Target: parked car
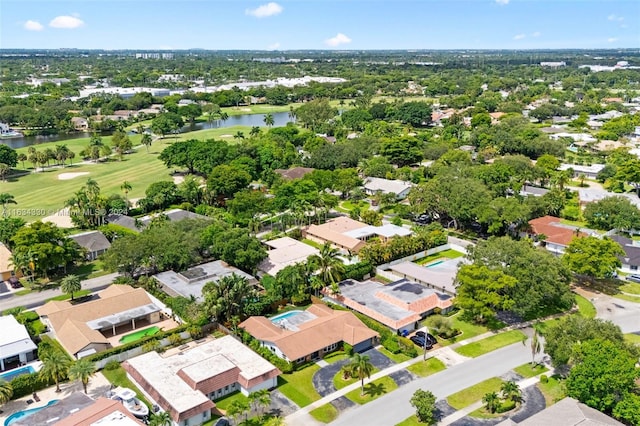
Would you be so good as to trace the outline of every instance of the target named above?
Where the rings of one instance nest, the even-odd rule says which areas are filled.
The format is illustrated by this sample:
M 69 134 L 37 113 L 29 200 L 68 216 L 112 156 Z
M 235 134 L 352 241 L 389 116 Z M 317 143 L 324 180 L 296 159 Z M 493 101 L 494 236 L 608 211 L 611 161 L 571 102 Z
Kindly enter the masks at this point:
M 415 335 L 427 340 L 427 341 L 430 345 L 434 345 L 437 344 L 437 340 L 434 336 L 429 333 L 425 333 L 424 331 L 417 331 L 415 334 Z
M 23 286 L 18 278 L 14 276 L 13 276 L 9 278 L 8 282 L 11 286 L 11 287 L 15 289 L 22 288 Z
M 410 339 L 412 342 L 421 348 L 431 349 L 432 345 L 423 338 L 418 336 L 412 336 Z
M 626 277 L 626 280 L 631 281 L 636 283 L 640 283 L 640 275 L 636 274 L 633 274 Z

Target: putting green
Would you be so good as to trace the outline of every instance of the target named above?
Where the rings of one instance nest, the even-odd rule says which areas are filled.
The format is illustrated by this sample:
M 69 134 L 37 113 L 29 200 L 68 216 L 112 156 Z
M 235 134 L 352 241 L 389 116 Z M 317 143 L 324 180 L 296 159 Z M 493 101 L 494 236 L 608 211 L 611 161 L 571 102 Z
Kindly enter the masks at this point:
M 156 326 L 148 328 L 134 332 L 135 333 L 128 334 L 120 338 L 119 341 L 120 343 L 125 344 L 133 342 L 138 340 L 144 337 L 149 336 L 155 335 L 156 333 L 160 332 L 160 328 Z

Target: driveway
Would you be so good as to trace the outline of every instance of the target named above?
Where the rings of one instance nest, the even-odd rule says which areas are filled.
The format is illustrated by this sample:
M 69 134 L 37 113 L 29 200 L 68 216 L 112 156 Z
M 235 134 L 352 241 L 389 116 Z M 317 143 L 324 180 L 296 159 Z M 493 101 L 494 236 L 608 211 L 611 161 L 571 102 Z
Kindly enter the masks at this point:
M 317 392 L 323 397 L 336 391 L 333 381 L 334 376 L 339 372 L 342 367 L 351 361 L 348 359 L 344 359 L 322 368 L 315 373 L 312 379 L 312 382 Z
M 269 406 L 267 411 L 273 415 L 276 416 L 284 417 L 291 414 L 299 409 L 299 407 L 285 396 L 278 390 L 271 391 L 271 402 Z
M 611 321 L 620 327 L 623 333 L 640 333 L 640 303 L 636 303 L 612 297 L 602 293 L 594 293 L 579 288 L 578 293 L 589 299 L 594 305 L 596 309 L 598 318 Z
M 395 365 L 395 362 L 390 359 L 375 348 L 372 348 L 368 350 L 361 353 L 364 355 L 369 356 L 370 361 L 374 366 L 380 370 L 382 370 Z

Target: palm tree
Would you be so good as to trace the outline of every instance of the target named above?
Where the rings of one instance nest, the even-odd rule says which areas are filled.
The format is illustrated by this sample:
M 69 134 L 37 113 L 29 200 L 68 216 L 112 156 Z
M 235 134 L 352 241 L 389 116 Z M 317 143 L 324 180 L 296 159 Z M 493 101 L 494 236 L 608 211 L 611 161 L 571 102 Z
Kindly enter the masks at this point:
M 56 392 L 60 392 L 59 382 L 67 376 L 70 365 L 70 360 L 66 355 L 59 350 L 53 349 L 44 353 L 40 358 L 43 364 L 39 374 L 44 380 L 53 380 L 56 385 Z
M 69 155 L 70 150 L 69 149 L 66 145 L 56 145 L 55 148 L 55 158 L 57 159 L 58 163 L 59 164 L 60 164 L 64 167 L 65 162 Z
M 0 405 L 2 405 L 6 403 L 12 398 L 13 394 L 13 389 L 11 384 L 5 380 L 4 379 L 0 379 Z
M 25 161 L 29 159 L 28 158 L 27 155 L 23 153 L 19 153 L 17 157 L 17 160 L 21 162 L 22 162 L 23 168 L 24 169 L 26 169 L 25 165 Z
M 495 392 L 490 392 L 485 395 L 482 400 L 485 404 L 487 410 L 491 413 L 495 413 L 496 411 L 499 407 L 501 403 L 500 399 L 497 393 Z
M 268 390 L 264 389 L 263 390 L 256 392 L 260 395 L 258 395 L 257 403 L 260 408 L 261 408 L 260 412 L 260 416 L 262 419 L 263 413 L 264 415 L 263 410 L 269 407 L 271 403 L 271 396 Z
M 264 423 L 264 426 L 285 426 L 285 422 L 284 421 L 280 416 L 276 416 L 269 419 Z
M 340 254 L 338 250 L 330 245 L 330 243 L 325 243 L 321 249 L 319 254 L 317 255 L 310 256 L 308 260 L 314 267 L 320 270 L 320 276 L 323 282 L 327 285 L 338 282 L 341 276 L 344 272 L 344 265 L 342 261 L 339 257 Z
M 132 185 L 127 181 L 125 181 L 121 184 L 120 189 L 124 192 L 125 196 L 125 199 L 127 207 L 128 210 L 129 205 L 128 194 L 132 189 Z
M 223 277 L 216 283 L 209 283 L 204 288 L 205 299 L 204 306 L 208 313 L 222 323 L 227 323 L 235 316 L 244 317 L 245 302 L 253 295 L 254 291 L 246 279 L 234 273 Z
M 10 166 L 4 163 L 0 163 L 0 180 L 4 181 L 10 170 L 11 170 Z
M 532 357 L 531 365 L 534 366 L 535 364 L 535 356 L 541 352 L 542 348 L 542 344 L 540 340 L 537 328 L 534 325 L 533 330 L 533 334 L 531 338 L 530 345 L 530 346 Z M 524 342 L 522 343 L 526 345 L 526 338 L 522 341 Z
M 61 279 L 60 285 L 60 289 L 66 294 L 70 294 L 72 302 L 74 299 L 74 293 L 80 291 L 82 286 L 80 278 L 77 276 L 72 274 Z
M 249 133 L 251 137 L 255 137 L 259 135 L 260 133 L 260 127 L 258 126 L 253 126 L 250 131 L 250 133 Z
M 149 426 L 171 426 L 173 423 L 169 413 L 165 411 L 161 411 L 156 413 L 151 414 L 149 424 Z
M 296 113 L 292 105 L 291 107 L 290 105 L 288 115 L 289 119 L 293 122 L 295 122 L 296 117 Z
M 227 415 L 231 416 L 235 423 L 237 424 L 236 420 L 243 415 L 245 415 L 249 412 L 250 408 L 249 404 L 243 400 L 234 400 L 229 406 L 227 410 Z
M 14 196 L 8 193 L 0 193 L 0 204 L 2 205 L 3 211 L 3 217 L 6 218 L 7 214 L 7 204 L 18 204 L 15 200 Z
M 508 381 L 502 383 L 501 389 L 502 397 L 505 399 L 510 400 L 515 403 L 518 403 L 522 401 L 522 396 L 520 387 L 513 381 Z
M 222 120 L 223 123 L 227 121 L 229 117 L 228 113 L 224 112 L 220 112 L 219 116 L 220 120 Z
M 269 127 L 273 126 L 275 121 L 273 115 L 270 113 L 266 113 L 263 119 L 263 120 L 265 124 Z
M 240 131 L 237 131 L 235 135 L 233 137 L 236 139 L 245 139 L 244 132 Z
M 584 187 L 585 186 L 584 182 L 586 179 L 586 175 L 583 173 L 579 175 L 578 178 L 580 182 L 580 187 Z
M 96 370 L 95 364 L 85 358 L 83 358 L 74 362 L 70 367 L 68 373 L 70 380 L 81 380 L 85 395 L 87 392 L 87 386 L 91 377 L 95 374 Z
M 145 145 L 147 153 L 149 152 L 149 147 L 151 146 L 152 142 L 152 137 L 151 135 L 147 133 L 143 133 L 141 140 L 141 142 L 144 146 Z
M 349 370 L 352 377 L 357 377 L 361 382 L 361 395 L 364 395 L 364 379 L 369 378 L 374 369 L 373 365 L 370 361 L 369 356 L 363 355 L 356 353 L 351 359 L 349 366 Z

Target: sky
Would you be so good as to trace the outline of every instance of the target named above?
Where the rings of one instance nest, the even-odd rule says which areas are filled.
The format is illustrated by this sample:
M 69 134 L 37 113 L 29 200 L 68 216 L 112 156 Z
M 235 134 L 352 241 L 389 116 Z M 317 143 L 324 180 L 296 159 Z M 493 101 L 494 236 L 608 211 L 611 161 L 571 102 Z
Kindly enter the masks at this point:
M 392 49 L 477 49 L 640 48 L 640 0 L 292 0 L 264 1 L 226 0 L 0 0 L 0 48 L 52 48 L 166 50 L 198 48 L 216 50 L 240 49 L 261 50 L 334 49 L 343 50 Z

